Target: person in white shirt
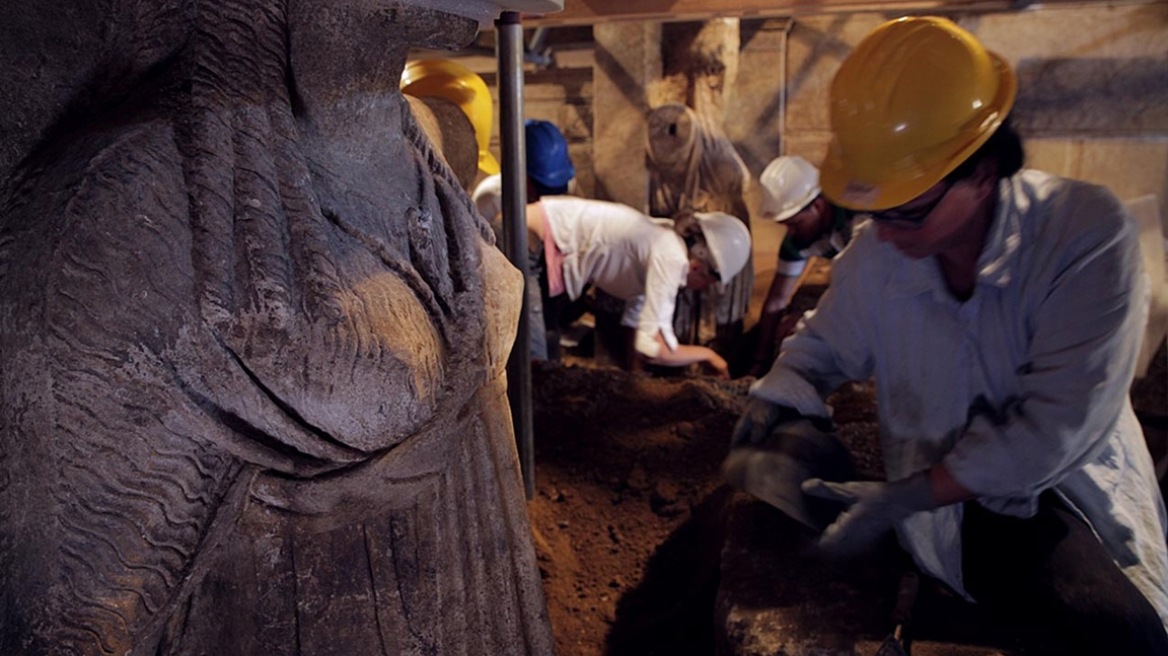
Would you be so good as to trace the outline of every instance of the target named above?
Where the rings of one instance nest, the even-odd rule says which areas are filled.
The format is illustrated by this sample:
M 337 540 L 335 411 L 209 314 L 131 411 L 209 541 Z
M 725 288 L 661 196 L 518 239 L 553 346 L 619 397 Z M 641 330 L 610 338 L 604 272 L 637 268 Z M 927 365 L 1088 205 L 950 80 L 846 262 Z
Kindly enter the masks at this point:
M 527 205 L 526 219 L 531 243 L 541 245 L 546 266 L 546 298 L 564 295 L 575 301 L 591 284 L 627 303 L 621 323 L 632 331 L 633 350 L 651 364 L 674 367 L 703 362 L 719 377 L 729 377 L 726 360 L 706 346 L 679 344 L 671 326 L 677 294 L 683 288 L 703 290 L 738 273 L 748 260 L 751 246 L 749 230 L 739 219 L 723 213 L 700 213 L 677 218 L 675 227 L 667 221 L 656 221 L 624 204 L 565 196 L 547 196 Z
M 834 552 L 860 552 L 893 529 L 920 569 L 997 614 L 999 618 L 1045 629 L 1063 653 L 1168 654 L 1168 563 L 1165 510 L 1147 447 L 1128 395 L 1147 312 L 1148 288 L 1134 223 L 1114 195 L 1104 188 L 1023 168 L 1022 141 L 1006 120 L 1017 90 L 1012 67 L 947 19 L 921 17 L 887 22 L 863 40 L 840 67 L 831 89 L 833 139 L 821 171 L 822 192 L 839 205 L 869 214 L 848 247 L 834 262 L 832 285 L 782 348 L 771 370 L 752 386 L 750 403 L 734 432 L 735 446 L 764 440 L 777 424 L 793 416 L 829 417 L 823 398 L 845 381 L 875 379 L 887 481 L 803 482 L 804 493 L 841 502 L 847 509 L 821 534 L 819 545 Z
M 686 288 L 701 290 L 734 276 L 746 265 L 751 249 L 750 231 L 740 219 L 721 213 L 699 213 L 657 221 L 624 204 L 564 195 L 575 172 L 568 154 L 567 142 L 558 128 L 546 121 L 528 120 L 525 127 L 528 172 L 526 222 L 529 232 L 529 303 L 533 326 L 544 326 L 546 331 L 532 330 L 531 357 L 544 360 L 557 352 L 559 300 L 577 301 L 591 284 L 626 303 L 621 323 L 630 330 L 630 346 L 626 354 L 626 367 L 635 368 L 639 357 L 650 364 L 677 367 L 702 362 L 720 377 L 729 377 L 726 360 L 707 346 L 679 344 L 672 323 L 678 290 Z M 480 183 L 472 197 L 480 213 L 498 229 L 501 218 L 501 177 L 493 176 Z

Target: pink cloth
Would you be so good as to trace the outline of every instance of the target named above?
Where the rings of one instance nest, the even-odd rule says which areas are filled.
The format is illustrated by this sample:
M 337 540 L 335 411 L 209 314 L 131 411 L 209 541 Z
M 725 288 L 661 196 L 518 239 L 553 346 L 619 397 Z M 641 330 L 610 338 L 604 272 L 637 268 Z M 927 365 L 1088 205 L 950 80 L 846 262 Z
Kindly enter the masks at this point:
M 563 267 L 564 255 L 555 243 L 546 212 L 541 206 L 540 211 L 543 228 L 543 240 L 545 264 L 547 272 L 548 292 L 548 297 L 555 297 L 564 293 L 566 289 L 563 274 Z

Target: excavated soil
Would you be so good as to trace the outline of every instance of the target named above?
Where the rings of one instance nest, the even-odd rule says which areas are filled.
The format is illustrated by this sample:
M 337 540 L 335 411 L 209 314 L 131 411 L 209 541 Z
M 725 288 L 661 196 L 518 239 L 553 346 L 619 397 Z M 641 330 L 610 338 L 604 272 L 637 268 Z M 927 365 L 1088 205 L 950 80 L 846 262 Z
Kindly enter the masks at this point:
M 528 506 L 558 656 L 709 655 L 715 653 L 714 608 L 720 554 L 733 490 L 723 484 L 718 470 L 727 452 L 731 430 L 742 409 L 751 378 L 727 383 L 699 376 L 668 378 L 595 367 L 544 365 L 533 376 L 536 496 Z M 872 476 L 880 474 L 870 387 L 851 385 L 833 397 L 842 436 L 854 452 L 859 468 Z
M 750 378 L 727 383 L 700 376 L 663 378 L 585 363 L 581 365 L 540 365 L 533 373 L 536 496 L 528 506 L 558 656 L 712 656 L 715 652 L 715 596 L 718 592 L 719 562 L 732 502 L 741 503 L 744 496 L 723 484 L 719 472 L 733 425 L 744 406 Z M 872 385 L 850 384 L 833 394 L 834 418 L 863 478 L 882 477 Z M 1163 471 L 1168 460 L 1168 438 L 1162 428 L 1163 417 L 1141 415 L 1153 455 Z M 943 649 L 956 649 L 964 639 L 980 645 L 986 626 L 969 635 L 934 613 L 927 623 L 943 627 L 949 641 Z M 971 611 L 947 607 L 943 614 Z
M 558 656 L 705 654 L 713 654 L 713 606 L 725 508 L 732 492 L 721 483 L 718 470 L 727 450 L 730 432 L 745 398 L 745 383 L 723 384 L 702 378 L 666 379 L 616 370 L 553 365 L 536 370 L 533 377 L 536 496 L 528 505 Z

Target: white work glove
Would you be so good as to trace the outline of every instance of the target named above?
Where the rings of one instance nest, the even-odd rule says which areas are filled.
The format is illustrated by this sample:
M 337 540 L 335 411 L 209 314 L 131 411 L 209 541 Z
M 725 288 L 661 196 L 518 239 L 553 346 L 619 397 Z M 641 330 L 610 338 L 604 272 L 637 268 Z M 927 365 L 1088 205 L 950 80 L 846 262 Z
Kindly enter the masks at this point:
M 932 496 L 927 474 L 922 472 L 906 479 L 893 482 L 854 482 L 834 483 L 816 479 L 806 480 L 801 487 L 805 494 L 850 505 L 823 533 L 819 540 L 819 546 L 828 552 L 843 556 L 850 556 L 871 550 L 886 533 L 893 529 L 898 522 L 917 512 L 931 510 L 937 507 Z
M 732 433 L 731 448 L 762 444 L 779 425 L 788 422 L 807 419 L 816 427 L 825 432 L 831 432 L 834 428 L 829 419 L 822 417 L 806 417 L 793 408 L 777 404 L 751 396 L 744 412 L 738 420 Z

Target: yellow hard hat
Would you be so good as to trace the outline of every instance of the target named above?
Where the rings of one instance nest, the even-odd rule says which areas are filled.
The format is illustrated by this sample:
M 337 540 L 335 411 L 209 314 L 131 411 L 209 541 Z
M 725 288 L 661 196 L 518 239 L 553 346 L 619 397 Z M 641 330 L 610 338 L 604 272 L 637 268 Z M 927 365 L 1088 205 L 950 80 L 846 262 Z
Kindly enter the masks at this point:
M 488 149 L 492 128 L 492 101 L 488 87 L 480 76 L 464 66 L 453 61 L 434 59 L 408 62 L 403 71 L 400 86 L 402 91 L 416 97 L 440 97 L 457 104 L 473 125 L 479 153 L 478 168 L 489 175 L 500 173 L 500 166 Z
M 1000 57 L 986 50 L 971 34 L 945 18 L 930 17 L 895 19 L 882 25 L 864 38 L 844 61 L 833 80 L 830 93 L 832 140 L 820 173 L 823 192 L 834 204 L 856 210 L 881 210 L 906 203 L 936 184 L 977 150 L 991 136 L 1012 109 L 1018 84 L 1012 68 Z

